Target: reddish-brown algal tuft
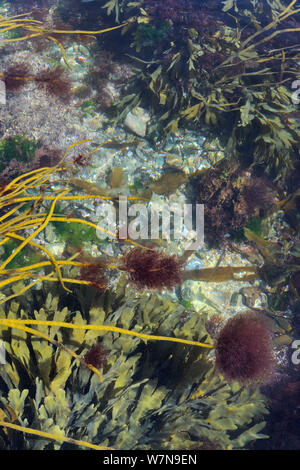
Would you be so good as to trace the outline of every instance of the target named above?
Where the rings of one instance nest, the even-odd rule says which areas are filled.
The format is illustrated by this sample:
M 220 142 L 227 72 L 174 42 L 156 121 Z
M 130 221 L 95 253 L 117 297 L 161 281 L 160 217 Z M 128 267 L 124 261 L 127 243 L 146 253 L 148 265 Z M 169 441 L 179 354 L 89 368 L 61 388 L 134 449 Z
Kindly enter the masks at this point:
M 82 266 L 79 274 L 79 278 L 85 281 L 89 282 L 90 286 L 97 289 L 104 290 L 107 288 L 107 280 L 106 278 L 104 269 L 96 264 L 88 264 L 90 265 Z
M 87 365 L 88 364 L 89 364 L 93 366 L 97 369 L 101 369 L 106 365 L 108 352 L 100 343 L 98 343 L 94 346 L 84 355 L 83 359 Z
M 91 163 L 91 159 L 89 155 L 79 154 L 73 158 L 73 163 L 81 167 L 86 167 L 90 165 Z
M 27 83 L 26 78 L 28 78 L 30 74 L 28 65 L 24 63 L 17 63 L 9 66 L 9 68 L 3 73 L 4 77 L 5 85 L 7 90 L 13 91 L 17 90 L 22 87 Z
M 160 251 L 152 250 L 148 250 L 137 247 L 132 249 L 122 257 L 122 264 L 119 268 L 128 272 L 130 281 L 141 290 L 145 288 L 161 290 L 166 289 L 171 289 L 182 282 L 182 271 L 183 263 L 181 259 L 174 255 L 168 255 Z
M 228 320 L 220 332 L 216 342 L 216 367 L 224 376 L 228 382 L 235 381 L 246 384 L 253 383 L 267 382 L 270 378 L 275 363 L 272 348 L 271 333 L 267 324 L 267 320 L 260 315 L 252 312 L 248 312 L 244 314 L 239 314 Z
M 64 68 L 62 66 L 58 66 L 53 69 L 46 69 L 41 71 L 36 75 L 35 80 L 38 86 L 47 90 L 51 94 L 59 97 L 67 101 L 70 97 L 71 91 L 71 84 L 69 78 L 66 73 Z

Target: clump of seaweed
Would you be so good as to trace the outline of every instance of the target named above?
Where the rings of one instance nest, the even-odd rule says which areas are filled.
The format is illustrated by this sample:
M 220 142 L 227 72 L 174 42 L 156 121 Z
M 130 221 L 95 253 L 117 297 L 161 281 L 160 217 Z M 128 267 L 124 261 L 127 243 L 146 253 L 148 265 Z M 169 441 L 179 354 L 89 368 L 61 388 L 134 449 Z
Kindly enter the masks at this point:
M 285 235 L 285 243 L 283 243 L 267 240 L 248 229 L 245 229 L 245 234 L 248 240 L 253 243 L 256 248 L 259 252 L 263 260 L 263 264 L 257 268 L 257 272 L 260 278 L 270 287 L 269 303 L 270 309 L 283 311 L 288 308 L 297 313 L 299 309 L 299 278 L 300 268 L 299 245 L 299 238 L 298 234 L 289 233 Z
M 66 184 L 69 178 L 55 182 L 55 175 L 69 171 L 64 164 L 68 151 L 83 142 L 76 142 L 66 150 L 59 165 L 37 169 L 19 176 L 1 188 L 0 199 L 1 216 L 0 237 L 4 250 L 13 239 L 17 244 L 13 251 L 7 252 L 0 266 L 2 296 L 1 300 L 0 323 L 9 357 L 2 380 L 9 393 L 3 402 L 1 426 L 39 436 L 33 442 L 25 436 L 17 448 L 59 448 L 73 444 L 93 448 L 176 448 L 182 429 L 182 415 L 190 417 L 184 426 L 185 437 L 183 444 L 187 449 L 208 438 L 207 428 L 213 439 L 223 448 L 230 446 L 238 449 L 258 437 L 265 423 L 256 423 L 245 431 L 257 412 L 258 416 L 265 412 L 261 394 L 252 391 L 245 394 L 242 386 L 235 384 L 233 389 L 214 370 L 213 350 L 218 348 L 207 335 L 205 314 L 187 312 L 172 299 L 152 293 L 147 289 L 170 289 L 187 279 L 221 282 L 228 280 L 250 280 L 259 278 L 261 270 L 253 266 L 231 267 L 219 266 L 197 270 L 184 269 L 187 258 L 186 254 L 179 257 L 161 251 L 140 246 L 132 240 L 128 240 L 134 247 L 119 258 L 88 259 L 80 250 L 67 258 L 56 259 L 46 247 L 39 242 L 39 235 L 50 223 L 65 224 L 73 223 L 96 230 L 101 228 L 86 220 L 56 211 L 56 205 L 61 201 L 104 199 L 108 197 L 97 194 L 70 195 L 71 188 Z M 38 298 L 42 294 L 35 288 L 32 301 L 28 300 L 30 290 L 40 282 L 59 285 L 62 290 L 60 306 L 69 305 L 72 297 L 73 311 L 58 308 L 58 300 Z M 29 261 L 23 266 L 11 265 L 27 247 L 42 255 L 36 262 Z M 116 270 L 124 274 L 115 292 L 102 277 L 108 270 Z M 16 441 L 7 439 L 5 429 L 2 436 L 5 448 L 9 448 Z M 98 336 L 107 355 L 94 344 Z M 138 289 L 133 294 L 131 285 L 125 288 L 129 278 Z M 87 192 L 95 187 L 85 182 L 84 188 Z M 242 434 L 236 437 L 237 426 L 243 428 Z M 20 296 L 21 309 L 13 300 Z M 227 414 L 228 406 L 231 414 L 229 422 Z M 96 406 L 92 398 L 97 394 Z M 87 288 L 93 288 L 87 296 Z M 73 285 L 73 291 L 66 286 Z
M 54 25 L 50 25 L 49 23 L 30 18 L 30 13 L 9 17 L 0 16 L 0 34 L 4 34 L 8 31 L 18 31 L 17 37 L 6 37 L 0 39 L 0 43 L 7 43 L 17 41 L 25 41 L 34 38 L 41 38 L 49 40 L 55 43 L 59 48 L 66 65 L 70 68 L 65 52 L 64 48 L 59 38 L 72 34 L 78 36 L 97 35 L 121 28 L 125 25 L 119 25 L 109 28 L 92 31 L 72 30 L 67 27 L 67 29 L 59 29 Z
M 6 89 L 10 91 L 15 91 L 22 87 L 26 82 L 26 81 L 30 80 L 30 73 L 28 64 L 24 63 L 18 63 L 9 66 L 5 71 L 1 73 L 1 79 L 4 81 Z
M 267 446 L 257 442 L 255 448 L 259 450 L 265 449 L 272 450 L 295 450 L 299 449 L 299 432 L 298 427 L 299 417 L 298 396 L 300 391 L 299 372 L 296 365 L 294 372 L 292 371 L 278 383 L 271 384 L 263 389 L 268 393 L 269 401 L 269 418 L 267 422 L 265 431 L 270 435 Z
M 79 278 L 89 282 L 91 287 L 93 287 L 97 289 L 106 289 L 107 285 L 107 281 L 105 273 L 105 271 L 101 265 L 93 264 L 91 264 L 86 266 L 81 266 L 79 274 Z
M 31 161 L 34 159 L 35 153 L 39 145 L 39 142 L 28 138 L 24 135 L 17 135 L 13 136 L 5 137 L 0 140 L 0 172 L 2 177 L 6 178 L 10 176 L 14 172 L 16 174 L 17 170 L 23 173 L 25 168 L 29 166 Z M 13 172 L 13 167 L 15 169 Z
M 292 82 L 298 77 L 297 67 L 298 49 L 292 39 L 299 30 L 297 21 L 299 9 L 294 8 L 294 0 L 289 5 L 269 8 L 267 16 L 262 15 L 256 3 L 256 8 L 249 18 L 246 29 L 241 23 L 238 15 L 234 24 L 232 16 L 222 13 L 216 18 L 205 4 L 194 8 L 193 2 L 177 1 L 166 2 L 162 7 L 160 2 L 142 2 L 143 8 L 136 24 L 129 21 L 128 31 L 134 39 L 131 46 L 136 48 L 137 54 L 136 60 L 137 71 L 124 90 L 123 97 L 117 105 L 117 120 L 121 120 L 133 108 L 142 104 L 159 116 L 149 131 L 152 136 L 176 132 L 179 126 L 210 128 L 223 133 L 227 155 L 238 157 L 241 161 L 262 166 L 273 175 L 281 171 L 285 172 L 297 159 L 297 143 L 300 134 L 299 125 L 289 125 L 284 116 L 297 111 L 291 99 Z M 154 33 L 161 30 L 163 24 L 167 26 L 162 36 Z M 141 49 L 144 56 L 139 57 Z M 194 13 L 188 14 L 191 8 Z
M 35 77 L 35 81 L 39 87 L 45 88 L 49 94 L 52 94 L 60 97 L 66 100 L 70 97 L 71 89 L 70 81 L 67 78 L 65 69 L 61 66 L 58 66 L 53 69 L 49 69 L 40 71 Z
M 204 326 L 205 317 L 192 312 L 187 315 L 183 307 L 165 295 L 138 293 L 132 297 L 132 288 L 125 287 L 126 281 L 120 283 L 115 291 L 106 292 L 93 301 L 89 309 L 87 296 L 79 296 L 73 312 L 66 307 L 66 299 L 48 294 L 43 303 L 44 307 L 36 310 L 34 305 L 41 305 L 43 293 L 37 291 L 29 304 L 11 302 L 1 309 L 2 328 L 7 357 L 1 376 L 1 417 L 1 442 L 4 449 L 71 449 L 77 446 L 98 449 L 157 449 L 192 448 L 197 442 L 214 441 L 221 448 L 242 448 L 256 439 L 267 437 L 259 433 L 264 427 L 263 415 L 267 412 L 262 395 L 257 391 L 248 391 L 237 384 L 233 388 L 215 373 L 208 349 L 191 348 L 184 343 L 172 346 L 158 342 L 147 345 L 137 336 L 118 334 L 126 328 L 135 333 L 142 325 L 149 337 L 153 334 L 161 336 L 170 331 L 187 339 L 207 337 Z M 36 320 L 45 324 L 43 331 L 53 342 L 35 339 L 28 331 L 14 330 L 20 317 L 24 322 Z M 95 353 L 95 339 L 100 333 L 87 328 L 87 318 L 90 326 L 102 323 L 108 326 L 114 323 L 115 329 L 102 334 L 101 348 Z M 74 367 L 80 356 L 87 362 L 100 367 L 103 377 L 102 383 L 85 367 Z M 70 326 L 82 326 L 81 330 L 72 328 L 64 329 L 58 328 L 58 323 L 68 320 Z M 93 359 L 100 353 L 100 362 Z
M 60 149 L 56 148 L 51 148 L 45 145 L 42 145 L 37 148 L 34 155 L 33 159 L 30 165 L 28 165 L 28 170 L 41 168 L 46 167 L 54 167 L 58 165 L 63 155 Z
M 106 364 L 107 362 L 107 358 L 109 351 L 105 350 L 101 343 L 97 343 L 97 344 L 93 346 L 90 350 L 86 352 L 84 356 L 84 360 L 87 364 L 91 364 L 93 366 L 98 369 L 102 369 Z
M 69 170 L 64 163 L 66 153 L 59 163 L 35 169 L 4 183 L 0 193 L 1 244 L 6 252 L 0 268 L 0 285 L 6 296 L 1 298 L 0 323 L 8 353 L 8 359 L 1 381 L 5 391 L 1 401 L 1 442 L 4 448 L 70 448 L 76 445 L 97 449 L 114 448 L 183 448 L 192 450 L 196 446 L 215 446 L 219 448 L 241 448 L 256 439 L 263 437 L 260 433 L 264 426 L 261 417 L 267 412 L 262 395 L 237 383 L 230 385 L 214 370 L 214 348 L 219 362 L 225 347 L 220 339 L 225 333 L 226 325 L 214 347 L 205 328 L 205 311 L 202 317 L 179 306 L 173 298 L 142 291 L 148 289 L 171 289 L 186 279 L 225 281 L 244 271 L 251 272 L 241 279 L 255 279 L 263 272 L 253 267 L 217 267 L 191 271 L 184 270 L 184 258 L 136 246 L 113 264 L 91 262 L 74 253 L 69 258 L 57 259 L 39 241 L 39 236 L 49 223 L 82 226 L 94 230 L 100 227 L 79 218 L 58 213 L 56 206 L 59 201 L 102 198 L 102 194 L 70 195 L 72 181 L 55 182 L 55 175 Z M 236 212 L 244 224 L 245 205 L 252 212 L 258 209 L 252 198 L 263 183 L 259 178 L 253 185 L 245 183 L 248 175 L 242 175 L 246 180 L 232 182 Z M 109 289 L 103 275 L 108 268 L 125 272 L 124 283 L 129 279 L 138 289 L 136 293 L 120 284 L 115 291 Z M 34 291 L 31 307 L 29 290 L 40 282 L 58 284 L 63 288 L 60 299 Z M 44 257 L 35 261 L 29 259 L 23 267 L 16 258 L 28 248 L 38 251 Z M 226 350 L 227 356 L 236 357 L 236 345 L 246 344 L 245 330 L 240 325 L 240 335 Z M 265 332 L 253 319 L 252 325 L 263 345 L 267 344 Z M 223 367 L 225 378 L 243 382 L 245 377 L 230 371 Z M 102 294 L 85 295 L 89 287 L 107 291 Z M 259 380 L 262 375 L 254 373 L 248 368 L 248 378 Z M 270 202 L 268 196 L 262 200 L 261 209 L 265 210 Z M 81 286 L 81 292 L 71 291 L 66 285 Z M 89 308 L 85 305 L 96 295 L 98 301 Z M 72 296 L 75 309 L 68 309 L 66 305 Z M 23 306 L 19 306 L 12 300 L 18 295 Z M 92 185 L 84 181 L 84 188 L 91 191 Z M 253 348 L 247 349 L 258 363 Z M 58 183 L 54 191 L 48 181 Z M 226 187 L 219 200 L 230 192 Z M 163 91 L 159 96 L 163 103 L 166 95 Z M 100 335 L 102 339 L 101 345 L 94 342 Z M 17 244 L 10 251 L 11 239 Z M 22 439 L 16 431 L 23 431 Z M 58 36 L 52 31 L 53 39 Z
M 156 289 L 160 290 L 165 289 L 171 289 L 175 286 L 181 283 L 182 279 L 181 275 L 183 266 L 183 261 L 174 255 L 167 255 L 160 251 L 154 250 L 146 250 L 139 247 L 133 248 L 124 255 L 121 261 L 119 268 L 127 272 L 128 273 L 130 282 L 140 289 L 148 288 L 149 289 Z
M 62 275 L 62 270 L 73 267 L 83 268 L 97 265 L 98 262 L 73 260 L 81 254 L 83 230 L 90 237 L 96 239 L 96 229 L 102 230 L 105 234 L 113 235 L 117 241 L 118 236 L 84 219 L 62 213 L 56 206 L 60 201 L 87 200 L 106 200 L 111 197 L 98 186 L 85 181 L 78 187 L 89 194 L 68 195 L 72 188 L 64 185 L 53 194 L 52 187 L 48 182 L 50 178 L 64 171 L 68 171 L 68 166 L 56 166 L 51 167 L 39 168 L 19 176 L 3 186 L 0 195 L 1 225 L 0 234 L 3 247 L 11 240 L 20 242 L 16 249 L 3 261 L 0 267 L 0 273 L 2 277 L 1 287 L 7 286 L 20 280 L 30 279 L 34 272 L 35 281 L 29 282 L 23 293 L 39 282 L 45 280 L 55 282 L 59 281 L 65 288 L 65 283 L 89 285 L 99 284 L 98 274 L 100 268 L 123 271 L 127 272 L 129 277 L 139 288 L 162 289 L 171 289 L 183 280 L 190 279 L 220 282 L 227 280 L 257 279 L 259 275 L 255 266 L 205 268 L 198 270 L 183 270 L 187 258 L 168 255 L 162 251 L 144 247 L 131 240 L 123 240 L 136 247 L 116 262 L 109 259 L 95 268 L 93 274 L 91 268 L 82 271 L 85 275 L 92 274 L 87 280 Z M 62 239 L 73 240 L 73 245 L 78 247 L 78 253 L 72 252 L 72 256 L 68 259 L 55 260 L 50 251 L 40 244 L 33 241 L 50 223 L 57 224 L 57 233 Z M 25 248 L 32 248 L 47 258 L 38 263 L 9 271 L 8 266 Z M 71 145 L 64 154 L 61 163 L 65 160 L 69 149 L 75 147 L 80 142 Z M 47 269 L 47 274 L 38 276 L 37 272 L 42 269 Z M 76 178 L 71 177 L 68 181 L 73 185 Z M 37 194 L 32 196 L 31 189 L 37 190 Z M 25 209 L 21 210 L 24 204 L 31 204 Z M 235 277 L 235 275 L 244 273 L 244 276 Z
M 249 223 L 254 217 L 262 217 L 274 206 L 276 193 L 275 186 L 264 177 L 252 176 L 250 172 L 243 169 L 238 165 L 230 163 L 228 160 L 222 160 L 215 167 L 199 171 L 193 174 L 189 179 L 187 190 L 187 195 L 195 202 L 204 204 L 205 224 L 205 235 L 207 242 L 211 244 L 222 243 L 227 239 L 228 235 L 232 235 L 239 231 Z
M 15 135 L 2 138 L 0 141 L 0 174 L 2 179 L 7 182 L 27 172 L 45 167 L 55 167 L 60 161 L 63 155 L 60 149 L 56 148 L 51 148 L 41 143 L 41 141 L 29 139 L 24 135 Z
M 35 82 L 39 88 L 45 89 L 48 93 L 59 97 L 66 100 L 70 97 L 71 87 L 70 81 L 65 70 L 62 66 L 58 66 L 53 69 L 47 69 L 39 71 L 36 75 L 30 72 L 29 64 L 23 63 L 18 63 L 9 66 L 7 70 L 1 73 L 0 76 L 4 82 L 7 90 L 11 91 L 15 91 L 23 87 L 28 82 Z
M 222 373 L 228 381 L 236 380 L 242 383 L 249 383 L 266 381 L 270 380 L 273 369 L 275 363 L 272 349 L 271 334 L 265 318 L 251 311 L 244 314 L 240 314 L 230 318 L 221 330 L 217 338 L 216 345 L 216 366 Z

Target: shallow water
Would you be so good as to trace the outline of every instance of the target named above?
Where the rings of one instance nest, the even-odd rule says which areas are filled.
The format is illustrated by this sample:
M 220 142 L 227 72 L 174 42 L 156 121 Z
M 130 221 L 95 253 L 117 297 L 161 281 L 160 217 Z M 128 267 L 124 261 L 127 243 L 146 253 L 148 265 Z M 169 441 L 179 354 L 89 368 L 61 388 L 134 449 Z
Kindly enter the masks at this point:
M 13 338 L 11 324 L 2 323 L 4 356 L 0 388 L 2 396 L 1 420 L 53 434 L 39 438 L 13 431 L 10 443 L 3 427 L 1 446 L 10 450 L 75 448 L 74 442 L 60 442 L 57 435 L 115 449 L 181 450 L 222 449 L 299 449 L 298 417 L 299 368 L 297 350 L 299 331 L 299 106 L 295 81 L 299 74 L 297 2 L 241 2 L 164 1 L 116 2 L 67 0 L 21 1 L 0 2 L 0 81 L 1 259 L 1 318 L 38 320 L 114 326 L 127 332 L 95 332 L 76 329 L 64 334 L 54 323 L 38 327 L 48 340 L 33 340 L 30 332 L 18 329 L 19 339 Z M 173 337 L 208 345 L 208 351 L 201 347 L 143 340 L 128 334 L 128 330 L 154 336 Z M 250 326 L 232 328 L 233 343 L 222 349 L 219 341 L 225 324 L 244 315 Z M 87 361 L 101 371 L 103 383 L 86 366 Z M 260 324 L 256 337 L 246 330 Z M 224 366 L 217 357 L 226 351 Z M 277 31 L 290 28 L 289 36 Z M 65 348 L 78 355 L 71 359 Z

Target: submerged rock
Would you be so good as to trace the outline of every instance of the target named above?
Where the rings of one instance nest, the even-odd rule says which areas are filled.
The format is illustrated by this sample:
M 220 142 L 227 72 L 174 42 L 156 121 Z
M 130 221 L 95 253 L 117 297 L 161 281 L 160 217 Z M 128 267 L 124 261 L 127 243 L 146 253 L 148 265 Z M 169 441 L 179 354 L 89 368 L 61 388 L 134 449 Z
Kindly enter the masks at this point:
M 140 107 L 136 107 L 134 110 L 129 112 L 126 117 L 124 121 L 124 123 L 126 127 L 137 135 L 141 137 L 145 137 L 146 135 L 147 129 L 147 125 L 150 120 L 150 115 L 147 111 Z

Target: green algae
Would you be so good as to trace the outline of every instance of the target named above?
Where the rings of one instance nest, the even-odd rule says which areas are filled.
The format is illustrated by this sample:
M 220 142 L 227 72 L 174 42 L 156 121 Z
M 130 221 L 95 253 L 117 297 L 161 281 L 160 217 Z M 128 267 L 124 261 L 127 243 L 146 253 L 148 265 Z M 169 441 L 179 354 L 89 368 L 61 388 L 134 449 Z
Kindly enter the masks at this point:
M 8 163 L 13 159 L 14 159 L 25 164 L 31 162 L 34 157 L 35 152 L 39 145 L 39 142 L 28 138 L 24 135 L 14 135 L 16 136 L 5 137 L 0 140 L 0 171 L 2 171 L 6 168 Z
M 13 260 L 7 265 L 7 268 L 10 269 L 18 268 L 26 266 L 29 264 L 33 264 L 42 260 L 40 254 L 29 247 L 26 247 L 26 249 L 17 254 Z M 3 245 L 2 254 L 6 258 L 17 248 L 19 244 L 14 240 L 9 240 Z

